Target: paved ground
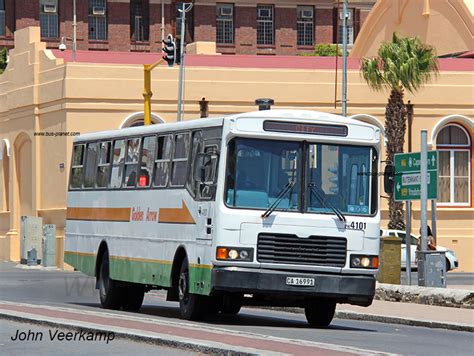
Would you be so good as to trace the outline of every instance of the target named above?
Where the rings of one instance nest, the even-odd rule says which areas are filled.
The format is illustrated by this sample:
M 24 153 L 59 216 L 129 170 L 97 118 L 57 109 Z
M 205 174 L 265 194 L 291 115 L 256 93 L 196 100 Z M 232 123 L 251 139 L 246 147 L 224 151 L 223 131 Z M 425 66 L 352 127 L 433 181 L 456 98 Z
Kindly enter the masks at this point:
M 109 342 L 103 341 L 58 341 L 57 338 L 60 332 L 66 333 L 72 331 L 68 329 L 57 328 L 17 322 L 9 320 L 0 319 L 0 353 L 4 355 L 13 356 L 17 355 L 22 356 L 30 354 L 48 356 L 53 354 L 62 355 L 125 355 L 146 355 L 157 354 L 161 356 L 196 355 L 198 354 L 193 352 L 173 349 L 131 340 L 115 339 Z M 19 340 L 11 341 L 17 338 L 17 333 L 21 338 L 25 332 L 27 339 L 21 341 Z M 50 331 L 53 336 L 55 340 L 51 340 Z M 32 335 L 29 339 L 27 335 Z
M 186 322 L 179 319 L 179 313 L 176 303 L 165 302 L 163 293 L 151 293 L 147 295 L 144 306 L 140 314 L 106 311 L 100 308 L 93 280 L 77 272 L 71 272 L 18 269 L 8 263 L 0 263 L 0 301 L 10 301 L 4 308 L 17 309 L 18 313 L 28 309 L 32 312 L 49 314 L 59 312 L 55 317 L 69 321 L 83 318 L 85 314 L 91 318 L 87 321 L 110 327 L 111 323 L 118 323 L 117 328 L 152 333 L 155 337 L 171 331 L 171 336 L 176 337 L 182 334 L 186 338 L 192 337 L 210 344 L 221 343 L 242 349 L 249 347 L 273 352 L 285 350 L 289 353 L 298 354 L 314 354 L 318 349 L 318 354 L 368 353 L 372 351 L 416 355 L 439 355 L 443 354 L 470 355 L 474 345 L 472 333 L 383 323 L 377 322 L 335 319 L 329 329 L 317 330 L 308 327 L 303 315 L 277 311 L 245 308 L 238 316 L 212 316 L 200 323 Z M 439 319 L 474 325 L 473 310 L 437 307 L 412 304 L 384 302 L 375 302 L 370 308 L 361 308 L 344 305 L 339 306 L 338 310 L 376 314 L 400 315 L 409 318 Z M 30 309 L 36 306 L 43 306 L 38 310 Z M 104 321 L 104 317 L 114 319 Z M 31 305 L 18 305 L 25 302 Z M 303 346 L 310 349 L 298 349 Z

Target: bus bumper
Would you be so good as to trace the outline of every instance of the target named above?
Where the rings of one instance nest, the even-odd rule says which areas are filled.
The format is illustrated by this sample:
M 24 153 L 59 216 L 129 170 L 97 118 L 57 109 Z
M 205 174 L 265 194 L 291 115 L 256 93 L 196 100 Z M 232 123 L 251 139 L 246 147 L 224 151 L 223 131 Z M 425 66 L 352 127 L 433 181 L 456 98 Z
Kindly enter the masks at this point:
M 272 296 L 271 295 L 279 296 L 283 295 L 289 299 L 328 298 L 333 299 L 340 303 L 346 303 L 367 306 L 371 304 L 375 293 L 375 277 L 370 275 L 336 275 L 306 272 L 302 273 L 289 271 L 258 269 L 235 267 L 217 267 L 212 270 L 212 283 L 213 291 L 222 291 L 247 294 Z M 291 277 L 314 278 L 314 286 L 301 286 L 287 285 L 287 277 Z

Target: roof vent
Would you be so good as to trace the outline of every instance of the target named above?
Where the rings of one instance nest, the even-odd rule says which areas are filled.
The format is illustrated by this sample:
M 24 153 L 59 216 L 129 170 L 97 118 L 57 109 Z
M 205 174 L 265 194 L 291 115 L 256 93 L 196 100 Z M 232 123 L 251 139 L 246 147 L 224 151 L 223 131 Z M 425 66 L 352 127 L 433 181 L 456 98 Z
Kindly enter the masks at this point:
M 255 104 L 258 105 L 259 109 L 259 111 L 266 110 L 270 110 L 272 105 L 274 105 L 274 100 L 269 98 L 261 98 L 255 100 Z

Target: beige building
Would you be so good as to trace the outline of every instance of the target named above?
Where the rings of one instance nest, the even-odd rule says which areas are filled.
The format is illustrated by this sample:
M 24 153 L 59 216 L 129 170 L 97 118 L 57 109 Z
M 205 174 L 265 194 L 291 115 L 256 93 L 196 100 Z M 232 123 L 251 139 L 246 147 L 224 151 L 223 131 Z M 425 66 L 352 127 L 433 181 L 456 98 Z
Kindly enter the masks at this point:
M 62 251 L 66 210 L 67 184 L 73 134 L 131 126 L 142 120 L 143 102 L 143 64 L 156 61 L 160 54 L 108 53 L 80 51 L 74 64 L 70 59 L 72 53 L 47 50 L 45 44 L 40 41 L 40 28 L 30 27 L 16 32 L 15 43 L 6 71 L 0 78 L 0 259 L 19 260 L 20 219 L 22 215 L 42 216 L 44 222 L 57 224 L 58 253 L 57 262 L 62 265 Z M 441 73 L 435 81 L 415 95 L 405 95 L 414 105 L 414 116 L 412 140 L 413 151 L 419 150 L 419 132 L 424 128 L 428 130 L 429 143 L 432 149 L 442 149 L 447 160 L 441 174 L 443 200 L 438 207 L 438 239 L 440 244 L 453 249 L 457 254 L 463 271 L 474 271 L 472 151 L 474 103 L 473 83 L 474 77 L 472 59 L 444 59 L 440 61 Z M 300 57 L 281 57 L 202 55 L 188 55 L 187 60 L 185 99 L 185 119 L 199 118 L 199 102 L 204 96 L 209 102 L 210 116 L 255 110 L 254 99 L 262 97 L 273 97 L 278 108 L 299 108 L 340 113 L 340 108 L 335 109 L 335 81 L 340 85 L 340 71 L 336 79 L 334 58 Z M 382 128 L 387 93 L 371 93 L 359 74 L 357 59 L 350 59 L 348 72 L 349 116 L 375 124 Z M 153 119 L 156 123 L 176 120 L 176 104 L 178 69 L 161 66 L 152 73 L 153 99 L 152 103 Z M 414 230 L 418 228 L 419 206 L 415 203 Z M 384 202 L 383 218 L 388 217 Z

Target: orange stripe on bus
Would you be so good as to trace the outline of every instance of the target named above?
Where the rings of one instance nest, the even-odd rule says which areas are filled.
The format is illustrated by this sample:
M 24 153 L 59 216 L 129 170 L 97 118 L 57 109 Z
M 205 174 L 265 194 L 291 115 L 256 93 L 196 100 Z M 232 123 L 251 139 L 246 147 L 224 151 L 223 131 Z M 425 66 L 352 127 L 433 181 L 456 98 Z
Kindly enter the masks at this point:
M 67 220 L 79 220 L 102 221 L 117 221 L 126 222 L 130 221 L 130 216 L 131 208 L 101 208 L 67 207 Z
M 171 223 L 192 224 L 196 224 L 186 205 L 184 201 L 182 201 L 182 208 L 160 208 L 159 213 L 158 219 L 158 223 Z

